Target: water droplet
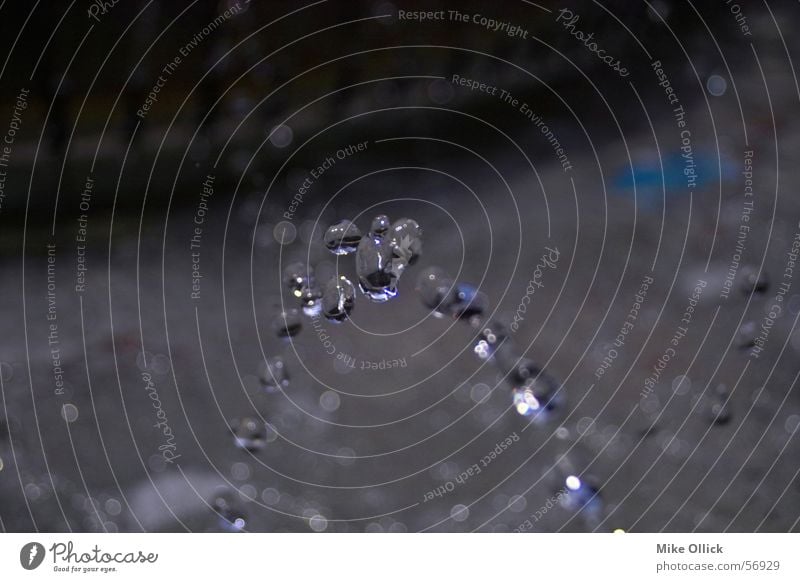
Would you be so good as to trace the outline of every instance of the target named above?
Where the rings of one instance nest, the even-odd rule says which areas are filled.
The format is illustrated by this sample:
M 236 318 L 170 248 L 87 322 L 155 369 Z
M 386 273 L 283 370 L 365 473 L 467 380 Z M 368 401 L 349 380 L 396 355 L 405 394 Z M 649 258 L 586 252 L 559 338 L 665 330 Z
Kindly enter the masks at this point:
M 276 314 L 271 324 L 273 332 L 279 337 L 283 338 L 295 336 L 302 329 L 302 322 L 299 310 L 295 308 L 290 308 L 285 311 L 281 311 Z
M 492 320 L 483 327 L 477 339 L 474 347 L 474 351 L 479 358 L 483 360 L 489 359 L 496 353 L 499 346 L 507 342 L 509 335 L 509 328 L 504 322 L 497 320 Z
M 600 497 L 599 491 L 596 486 L 592 484 L 588 478 L 582 478 L 573 474 L 569 474 L 564 480 L 564 490 L 565 494 L 561 496 L 561 504 L 566 508 L 572 510 L 577 510 L 583 508 L 587 512 L 587 517 L 595 517 L 591 514 L 598 514 L 602 507 L 602 501 Z
M 509 381 L 514 385 L 518 385 L 523 384 L 541 373 L 542 369 L 529 358 L 518 358 L 514 360 L 513 365 L 503 370 L 504 372 L 508 371 Z M 498 352 L 498 356 L 500 356 L 501 352 Z
M 450 312 L 453 317 L 473 321 L 477 321 L 485 312 L 488 305 L 488 300 L 485 294 L 477 290 L 474 286 L 464 283 L 459 283 L 455 289 L 455 301 L 450 307 Z
M 732 412 L 730 402 L 730 395 L 727 386 L 723 384 L 719 384 L 713 393 L 709 396 L 705 397 L 701 407 L 707 417 L 713 425 L 721 426 L 727 424 L 732 419 Z
M 341 277 L 332 279 L 327 283 L 322 299 L 322 310 L 326 318 L 331 321 L 338 322 L 344 321 L 349 315 L 354 305 L 355 299 L 355 289 L 353 285 L 347 278 L 340 276 Z
M 515 409 L 519 414 L 540 422 L 548 420 L 554 412 L 558 410 L 563 403 L 564 392 L 554 378 L 544 372 L 539 372 L 534 376 L 530 377 L 512 390 L 512 398 Z
M 293 262 L 284 269 L 283 276 L 283 280 L 284 284 L 296 297 L 300 297 L 300 291 L 311 283 L 313 279 L 313 270 L 310 265 L 300 262 Z
M 377 215 L 373 220 L 371 224 L 370 230 L 370 234 L 380 237 L 382 237 L 389 231 L 390 227 L 390 221 L 387 215 Z
M 755 321 L 746 321 L 738 328 L 736 336 L 736 345 L 741 349 L 745 350 L 755 346 L 755 340 L 758 329 Z
M 215 495 L 211 501 L 211 506 L 214 512 L 216 512 L 222 523 L 223 528 L 229 531 L 241 531 L 246 525 L 246 514 L 236 496 L 231 491 L 221 491 Z
M 732 418 L 731 408 L 728 403 L 722 400 L 715 400 L 710 403 L 709 415 L 713 424 L 718 425 L 726 425 Z
M 262 364 L 259 376 L 262 385 L 267 392 L 273 393 L 289 387 L 289 374 L 283 358 L 279 356 L 269 358 Z
M 422 271 L 418 277 L 416 289 L 420 296 L 424 305 L 433 311 L 434 315 L 438 317 L 443 317 L 450 312 L 451 306 L 456 302 L 456 292 L 454 283 L 445 272 L 442 268 L 435 267 L 429 267 Z
M 393 255 L 391 246 L 389 242 L 380 237 L 370 234 L 362 238 L 358 246 L 356 257 L 356 268 L 359 279 L 359 286 L 362 292 L 374 302 L 384 302 L 396 296 L 397 292 L 396 286 L 398 278 L 404 266 L 393 261 Z
M 231 422 L 231 429 L 234 435 L 235 443 L 237 447 L 252 452 L 256 452 L 264 448 L 266 444 L 266 429 L 263 423 L 252 418 L 246 417 L 240 419 L 236 419 Z
M 341 220 L 328 228 L 324 236 L 323 241 L 327 249 L 337 255 L 345 255 L 350 254 L 356 251 L 362 235 L 361 232 L 355 224 L 348 220 Z
M 313 281 L 309 285 L 305 286 L 296 294 L 298 297 L 304 314 L 310 317 L 315 317 L 322 311 L 322 292 Z
M 769 279 L 767 274 L 764 270 L 760 271 L 754 267 L 744 267 L 741 272 L 741 281 L 740 288 L 743 294 L 747 295 L 752 294 L 763 294 L 769 289 Z
M 396 253 L 399 258 L 407 258 L 408 264 L 413 264 L 418 260 L 421 255 L 422 249 L 422 230 L 415 220 L 407 218 L 401 218 L 393 223 L 390 228 L 390 241 Z

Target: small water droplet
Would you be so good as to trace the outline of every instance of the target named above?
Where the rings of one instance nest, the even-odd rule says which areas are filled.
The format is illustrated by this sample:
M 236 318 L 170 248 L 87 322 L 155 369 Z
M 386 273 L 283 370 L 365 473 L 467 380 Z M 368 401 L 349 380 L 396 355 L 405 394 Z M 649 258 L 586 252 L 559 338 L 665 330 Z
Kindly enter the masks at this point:
M 470 321 L 478 321 L 488 307 L 488 300 L 485 294 L 477 290 L 474 286 L 464 283 L 459 283 L 455 289 L 455 301 L 450 307 L 450 312 L 453 317 Z
M 304 286 L 297 294 L 304 314 L 310 317 L 315 317 L 321 312 L 322 306 L 322 293 L 318 286 L 312 281 L 310 285 Z
M 211 506 L 213 510 L 217 514 L 221 521 L 223 528 L 229 531 L 241 531 L 246 525 L 246 515 L 237 497 L 230 491 L 225 490 L 215 494 L 211 501 Z
M 273 393 L 289 387 L 289 374 L 283 358 L 279 356 L 275 356 L 266 360 L 262 365 L 259 377 L 261 384 L 267 392 Z
M 362 233 L 355 224 L 348 220 L 341 220 L 328 228 L 324 236 L 323 241 L 328 250 L 337 255 L 346 255 L 356 252 Z
M 300 262 L 294 262 L 285 267 L 283 274 L 283 281 L 285 286 L 297 297 L 299 297 L 299 292 L 313 280 L 313 270 L 310 265 Z
M 512 400 L 517 413 L 523 416 L 530 417 L 537 422 L 543 422 L 549 420 L 555 412 L 560 409 L 564 399 L 564 392 L 559 383 L 552 377 L 544 372 L 540 371 L 522 382 L 512 390 Z
M 755 321 L 746 321 L 738 328 L 736 336 L 736 344 L 738 348 L 745 350 L 755 346 L 755 340 L 758 329 Z
M 284 311 L 279 311 L 275 316 L 272 322 L 272 330 L 278 337 L 285 338 L 295 336 L 302 329 L 302 320 L 299 310 L 295 308 L 291 308 Z
M 371 224 L 370 230 L 370 234 L 372 234 L 379 237 L 383 237 L 389 231 L 390 227 L 390 221 L 388 215 L 377 215 L 373 220 Z
M 744 267 L 741 272 L 741 282 L 740 287 L 741 291 L 744 295 L 757 294 L 763 294 L 769 289 L 769 279 L 767 273 L 754 267 Z
M 390 242 L 395 250 L 396 254 L 399 258 L 406 258 L 409 265 L 416 263 L 421 255 L 422 249 L 422 230 L 415 220 L 408 218 L 402 218 L 393 223 L 390 228 Z
M 424 305 L 429 309 L 433 310 L 434 315 L 438 317 L 443 317 L 450 312 L 450 308 L 456 302 L 456 294 L 454 282 L 450 278 L 443 269 L 434 266 L 424 269 L 418 276 L 416 289 L 419 294 Z
M 347 319 L 354 305 L 355 299 L 355 286 L 346 278 L 342 276 L 338 278 L 331 279 L 326 285 L 324 293 L 322 297 L 322 312 L 328 320 L 335 322 L 341 322 Z
M 231 429 L 234 435 L 235 443 L 237 447 L 252 452 L 260 451 L 266 444 L 266 440 L 267 434 L 265 425 L 261 422 L 253 418 L 247 417 L 239 419 L 234 419 L 231 423 Z
M 509 330 L 508 325 L 499 320 L 492 320 L 485 325 L 481 330 L 476 340 L 474 351 L 479 358 L 483 360 L 491 358 L 497 351 L 499 346 L 508 342 Z

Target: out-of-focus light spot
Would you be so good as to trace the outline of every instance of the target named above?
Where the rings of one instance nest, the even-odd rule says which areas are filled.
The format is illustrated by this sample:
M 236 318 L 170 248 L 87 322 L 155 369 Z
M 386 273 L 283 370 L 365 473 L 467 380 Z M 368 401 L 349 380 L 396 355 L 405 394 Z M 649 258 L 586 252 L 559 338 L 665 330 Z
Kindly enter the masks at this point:
M 724 78 L 719 75 L 714 74 L 710 76 L 707 80 L 706 85 L 709 93 L 714 96 L 720 96 L 724 95 L 727 90 L 727 82 Z
M 464 504 L 458 504 L 453 506 L 450 513 L 452 520 L 458 522 L 463 522 L 468 518 L 469 514 L 469 510 Z
M 324 516 L 317 514 L 309 519 L 309 526 L 313 531 L 318 532 L 322 532 L 327 528 L 328 522 Z
M 565 482 L 568 489 L 574 491 L 578 490 L 581 486 L 581 482 L 579 478 L 573 475 L 567 477 Z
M 63 405 L 61 413 L 62 416 L 66 422 L 71 423 L 75 422 L 78 418 L 79 414 L 78 408 L 73 404 L 69 403 L 64 405 Z

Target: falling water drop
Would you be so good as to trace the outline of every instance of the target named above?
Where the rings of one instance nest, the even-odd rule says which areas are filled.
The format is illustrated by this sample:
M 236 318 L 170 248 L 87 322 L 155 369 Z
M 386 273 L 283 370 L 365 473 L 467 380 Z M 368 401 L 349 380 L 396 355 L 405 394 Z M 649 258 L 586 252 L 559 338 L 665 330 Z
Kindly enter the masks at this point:
M 234 435 L 235 443 L 237 447 L 252 452 L 256 452 L 264 448 L 266 444 L 267 432 L 264 423 L 258 421 L 252 418 L 245 417 L 240 419 L 236 419 L 231 422 L 231 429 Z
M 310 317 L 314 317 L 320 314 L 321 308 L 322 291 L 318 287 L 312 280 L 309 285 L 304 286 L 299 292 L 299 300 L 304 314 Z
M 361 232 L 355 224 L 348 220 L 341 220 L 328 228 L 324 236 L 324 243 L 327 249 L 337 255 L 346 255 L 356 252 L 360 240 L 362 236 Z
M 486 310 L 488 304 L 488 300 L 485 294 L 477 290 L 474 286 L 464 283 L 459 283 L 455 289 L 455 300 L 451 306 L 449 311 L 453 317 L 460 319 L 477 322 Z
M 442 268 L 435 267 L 428 267 L 419 274 L 416 289 L 419 294 L 424 305 L 433 311 L 434 315 L 438 317 L 443 317 L 451 311 L 451 307 L 456 301 L 456 293 L 454 283 L 444 271 Z
M 302 322 L 299 310 L 295 308 L 290 308 L 283 311 L 279 311 L 274 317 L 272 323 L 272 330 L 278 337 L 285 338 L 295 336 L 302 329 Z
M 343 276 L 329 280 L 326 286 L 322 298 L 322 310 L 326 318 L 331 321 L 337 322 L 341 322 L 347 319 L 354 305 L 355 299 L 355 289 L 352 283 Z
M 393 223 L 389 229 L 390 237 L 390 242 L 395 250 L 398 257 L 407 257 L 407 261 L 410 265 L 415 263 L 421 255 L 422 249 L 422 230 L 415 220 L 407 218 L 401 218 Z
M 308 286 L 313 279 L 313 269 L 308 265 L 302 262 L 295 262 L 290 264 L 284 269 L 283 278 L 284 285 L 298 298 L 302 288 Z
M 485 325 L 481 330 L 476 340 L 474 351 L 480 359 L 485 360 L 494 356 L 500 346 L 510 341 L 508 338 L 509 334 L 509 329 L 506 323 L 499 320 L 492 320 Z
M 222 527 L 227 530 L 237 532 L 243 530 L 246 525 L 246 514 L 243 509 L 240 502 L 232 491 L 223 490 L 215 494 L 211 501 L 211 506 L 213 510 L 219 517 Z
M 394 263 L 392 249 L 389 242 L 378 236 L 371 234 L 361 238 L 356 254 L 356 268 L 359 279 L 359 286 L 362 292 L 371 300 L 377 302 L 384 302 L 397 295 L 397 281 L 404 266 Z
M 285 363 L 282 357 L 276 356 L 267 359 L 262 365 L 259 377 L 261 383 L 266 391 L 272 393 L 280 391 L 288 387 L 290 377 Z
M 549 375 L 541 370 L 512 389 L 512 398 L 515 409 L 522 416 L 530 417 L 537 422 L 544 422 L 550 419 L 562 406 L 564 398 L 564 393 L 559 383 Z
M 390 221 L 387 215 L 378 215 L 372 221 L 370 229 L 370 233 L 376 236 L 381 237 L 386 235 L 390 228 Z
M 757 294 L 763 294 L 769 289 L 769 278 L 766 272 L 753 267 L 743 267 L 741 274 L 741 282 L 740 287 L 741 291 L 744 295 Z

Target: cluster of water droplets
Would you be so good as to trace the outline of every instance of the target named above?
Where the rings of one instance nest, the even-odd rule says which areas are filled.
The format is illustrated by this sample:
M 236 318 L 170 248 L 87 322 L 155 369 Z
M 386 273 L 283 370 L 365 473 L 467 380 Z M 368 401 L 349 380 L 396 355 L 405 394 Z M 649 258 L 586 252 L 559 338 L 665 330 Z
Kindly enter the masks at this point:
M 408 218 L 402 218 L 392 223 L 386 215 L 379 215 L 373 219 L 368 233 L 363 235 L 358 227 L 350 220 L 342 220 L 330 226 L 325 233 L 323 241 L 327 249 L 338 256 L 355 254 L 356 268 L 359 288 L 364 295 L 374 302 L 385 302 L 397 295 L 397 284 L 405 269 L 417 261 L 422 252 L 422 230 L 415 220 Z
M 422 231 L 417 222 L 403 217 L 392 224 L 387 216 L 381 215 L 373 219 L 368 233 L 364 236 L 354 222 L 342 220 L 330 226 L 324 236 L 324 244 L 332 253 L 339 256 L 355 254 L 360 289 L 371 300 L 381 302 L 397 295 L 397 281 L 406 268 L 418 260 L 422 249 Z M 304 315 L 313 318 L 323 316 L 330 322 L 341 323 L 349 317 L 355 304 L 356 286 L 344 276 L 334 276 L 322 285 L 318 283 L 312 266 L 300 261 L 290 263 L 282 273 L 283 286 L 297 302 L 297 307 L 288 306 L 276 312 L 270 323 L 272 334 L 284 340 L 296 336 L 302 329 Z M 230 421 L 229 428 L 237 447 L 255 454 L 266 446 L 269 429 L 263 420 L 245 416 Z M 279 355 L 265 359 L 258 373 L 261 389 L 268 394 L 279 393 L 288 388 L 290 377 L 285 360 Z
M 463 319 L 475 325 L 480 324 L 480 319 L 488 307 L 488 300 L 485 294 L 481 292 L 473 285 L 461 282 L 456 282 L 442 269 L 436 266 L 427 268 L 420 273 L 417 283 L 417 289 L 425 306 L 430 309 L 436 317 L 453 317 L 457 319 Z
M 417 290 L 424 305 L 438 318 L 450 317 L 468 322 L 479 330 L 473 350 L 479 359 L 492 362 L 499 370 L 511 387 L 511 399 L 516 412 L 537 422 L 549 420 L 564 404 L 564 390 L 559 382 L 531 360 L 525 357 L 511 337 L 510 326 L 500 319 L 494 319 L 484 324 L 483 317 L 488 308 L 488 297 L 471 284 L 455 281 L 441 267 L 432 266 L 422 271 L 418 277 Z

